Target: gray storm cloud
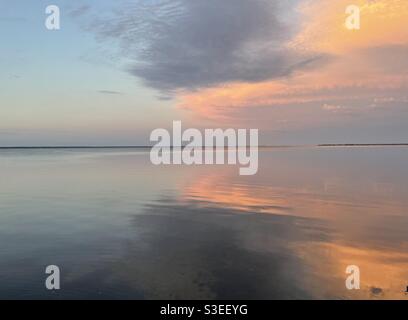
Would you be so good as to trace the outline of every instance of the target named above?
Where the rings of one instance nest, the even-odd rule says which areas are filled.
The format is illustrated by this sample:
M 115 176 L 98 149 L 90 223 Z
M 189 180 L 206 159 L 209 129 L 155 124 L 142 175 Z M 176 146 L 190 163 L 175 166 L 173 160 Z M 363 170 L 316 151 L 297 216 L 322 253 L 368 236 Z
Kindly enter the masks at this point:
M 289 75 L 295 70 L 303 68 L 317 58 L 300 56 L 283 47 L 297 27 L 293 24 L 294 17 L 288 17 L 288 12 L 292 12 L 297 1 L 245 0 L 165 0 L 143 1 L 122 4 L 121 10 L 116 10 L 109 18 L 99 19 L 93 26 L 101 40 L 117 40 L 122 52 L 131 62 L 128 71 L 149 86 L 164 92 L 170 92 L 176 89 L 185 89 L 192 90 L 233 81 L 255 82 Z

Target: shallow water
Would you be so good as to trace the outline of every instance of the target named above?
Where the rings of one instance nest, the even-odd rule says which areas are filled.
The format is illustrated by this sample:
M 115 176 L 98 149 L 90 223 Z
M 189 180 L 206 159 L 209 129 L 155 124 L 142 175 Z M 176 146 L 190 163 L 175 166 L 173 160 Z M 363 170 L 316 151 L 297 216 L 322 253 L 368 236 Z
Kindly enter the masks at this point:
M 404 293 L 408 282 L 408 147 L 305 147 L 261 149 L 257 176 L 239 176 L 237 166 L 154 166 L 150 163 L 149 150 L 133 149 L 12 149 L 0 151 L 0 298 L 54 298 L 194 299 L 293 299 L 366 299 L 408 298 Z M 58 265 L 61 270 L 61 291 L 49 291 L 44 287 L 46 265 Z M 345 286 L 347 265 L 359 266 L 361 274 L 361 290 L 347 290 Z

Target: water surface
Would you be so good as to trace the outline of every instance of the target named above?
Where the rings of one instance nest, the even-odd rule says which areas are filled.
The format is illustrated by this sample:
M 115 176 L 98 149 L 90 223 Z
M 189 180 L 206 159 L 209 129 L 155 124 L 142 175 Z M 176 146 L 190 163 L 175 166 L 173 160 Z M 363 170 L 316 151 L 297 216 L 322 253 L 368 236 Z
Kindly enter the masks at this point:
M 322 147 L 261 149 L 258 174 L 254 176 L 239 176 L 237 166 L 152 166 L 147 149 L 12 149 L 0 151 L 0 298 L 47 299 L 89 298 L 96 299 L 247 299 L 406 299 L 404 292 L 408 283 L 408 147 Z M 44 285 L 46 265 L 58 265 L 61 270 L 61 291 L 47 291 Z M 349 291 L 345 286 L 347 265 L 358 265 L 361 272 L 361 290 Z

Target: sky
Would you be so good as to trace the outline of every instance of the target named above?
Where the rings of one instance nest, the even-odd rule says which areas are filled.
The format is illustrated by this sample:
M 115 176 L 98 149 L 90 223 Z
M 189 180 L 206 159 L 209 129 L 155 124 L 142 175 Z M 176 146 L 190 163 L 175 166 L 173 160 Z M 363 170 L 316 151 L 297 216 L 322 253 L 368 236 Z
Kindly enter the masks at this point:
M 258 128 L 262 145 L 337 143 L 399 143 L 408 141 L 408 0 L 166 0 L 35 0 L 0 0 L 0 146 L 105 145 L 148 145 L 151 131 L 157 128 L 170 128 L 173 120 L 182 120 L 184 128 Z M 56 4 L 60 9 L 61 30 L 48 30 L 44 24 L 47 17 L 45 7 Z M 346 9 L 351 4 L 359 6 L 361 14 L 360 30 L 346 29 Z

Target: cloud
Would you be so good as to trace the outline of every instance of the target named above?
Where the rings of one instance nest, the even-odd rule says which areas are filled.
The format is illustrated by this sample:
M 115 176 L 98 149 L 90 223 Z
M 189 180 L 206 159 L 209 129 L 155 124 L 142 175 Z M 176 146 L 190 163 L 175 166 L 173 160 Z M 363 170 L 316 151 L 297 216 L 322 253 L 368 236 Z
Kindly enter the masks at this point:
M 331 111 L 340 110 L 344 107 L 338 105 L 324 104 L 322 107 L 323 110 Z
M 302 50 L 311 50 L 335 54 L 350 54 L 350 50 L 354 51 L 359 48 L 363 48 L 396 44 L 405 44 L 408 37 L 408 31 L 407 27 L 408 17 L 408 2 L 405 0 L 381 0 L 368 2 L 367 0 L 355 0 L 351 3 L 358 6 L 361 12 L 361 28 L 357 31 L 351 31 L 345 27 L 345 8 L 351 4 L 348 0 L 335 0 L 331 1 L 323 0 L 303 0 L 299 7 L 299 11 L 302 17 L 300 31 L 291 42 L 292 46 Z
M 326 104 L 325 103 L 322 107 L 323 110 L 329 111 L 336 112 L 346 109 L 346 107 L 338 105 Z
M 122 95 L 123 94 L 122 92 L 107 90 L 99 90 L 98 92 L 102 94 L 118 95 Z
M 251 83 L 243 82 L 231 83 L 194 92 L 189 92 L 179 95 L 180 105 L 186 109 L 193 110 L 201 117 L 205 116 L 212 119 L 229 118 L 235 117 L 238 109 L 265 107 L 275 108 L 285 106 L 297 105 L 299 112 L 292 114 L 294 118 L 310 103 L 321 106 L 328 105 L 324 108 L 319 108 L 327 114 L 352 115 L 372 112 L 369 107 L 394 107 L 393 113 L 407 107 L 406 100 L 408 85 L 408 63 L 406 58 L 408 54 L 408 44 L 397 44 L 391 45 L 387 43 L 383 45 L 359 47 L 353 50 L 349 48 L 349 54 L 343 54 L 331 55 L 323 66 L 321 58 L 319 68 L 310 63 L 308 67 L 288 78 Z M 379 101 L 380 97 L 393 97 L 393 101 Z
M 77 17 L 81 16 L 85 14 L 89 11 L 90 11 L 91 7 L 91 6 L 87 4 L 84 4 L 77 7 L 69 12 L 69 15 L 72 17 Z
M 193 90 L 225 83 L 239 81 L 252 83 L 286 76 L 313 63 L 320 57 L 300 55 L 284 46 L 292 36 L 294 29 L 293 23 L 285 23 L 285 16 L 294 11 L 297 1 L 241 0 L 160 0 L 152 1 L 140 0 L 129 4 L 119 12 L 114 13 L 109 19 L 102 19 L 94 23 L 92 27 L 97 29 L 98 36 L 104 41 L 111 40 L 117 41 L 126 57 L 130 59 L 131 64 L 128 69 L 131 74 L 141 79 L 149 86 L 164 92 L 170 92 L 181 89 Z

